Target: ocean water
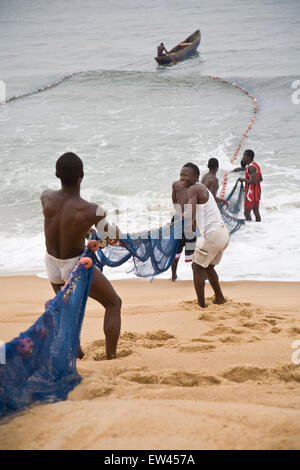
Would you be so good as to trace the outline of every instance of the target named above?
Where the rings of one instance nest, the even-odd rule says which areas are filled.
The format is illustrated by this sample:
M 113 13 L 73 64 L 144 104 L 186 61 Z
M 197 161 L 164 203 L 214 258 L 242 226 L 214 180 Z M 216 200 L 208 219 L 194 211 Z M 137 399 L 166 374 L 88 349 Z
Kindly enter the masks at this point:
M 256 121 L 243 144 L 237 162 L 246 148 L 253 148 L 263 175 L 261 210 L 262 223 L 248 223 L 233 236 L 218 270 L 221 280 L 242 279 L 300 281 L 300 135 L 300 95 L 295 87 L 300 77 L 299 54 L 300 42 L 300 4 L 298 0 L 255 0 L 249 3 L 238 0 L 189 0 L 183 1 L 147 0 L 78 0 L 43 2 L 32 0 L 0 0 L 0 80 L 5 81 L 7 97 L 30 92 L 58 80 L 69 72 L 75 74 L 55 87 L 0 106 L 1 167 L 0 176 L 0 275 L 19 274 L 45 274 L 43 223 L 39 194 L 46 188 L 59 188 L 59 182 L 55 177 L 55 161 L 65 151 L 74 151 L 83 159 L 85 172 L 81 193 L 84 197 L 103 206 L 122 229 L 136 231 L 158 226 L 169 221 L 172 213 L 171 186 L 185 162 L 197 163 L 203 175 L 209 158 L 216 157 L 220 161 L 219 180 L 222 185 L 224 170 L 234 169 L 231 158 L 253 115 L 253 102 L 238 89 L 207 77 L 215 75 L 241 85 L 257 99 L 259 108 Z M 189 60 L 170 67 L 159 68 L 154 60 L 157 46 L 162 40 L 169 49 L 199 28 L 203 34 L 197 54 Z M 131 265 L 104 271 L 110 279 L 130 277 Z M 179 279 L 192 279 L 191 267 L 181 260 L 178 269 Z M 229 192 L 239 174 L 229 174 Z M 160 277 L 171 277 L 169 271 Z

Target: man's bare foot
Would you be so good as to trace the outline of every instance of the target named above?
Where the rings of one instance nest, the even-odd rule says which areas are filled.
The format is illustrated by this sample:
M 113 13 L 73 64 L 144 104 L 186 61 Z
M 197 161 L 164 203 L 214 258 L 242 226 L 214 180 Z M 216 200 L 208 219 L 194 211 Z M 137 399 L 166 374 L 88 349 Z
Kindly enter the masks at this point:
M 171 279 L 174 283 L 177 279 L 177 275 L 175 273 L 174 275 L 172 275 Z
M 207 303 L 206 305 L 204 301 L 203 303 L 201 302 L 197 304 L 199 305 L 198 306 L 202 308 L 207 308 L 208 307 Z
M 77 354 L 77 358 L 79 359 L 83 359 L 83 358 L 85 354 L 82 350 L 81 347 L 82 346 L 79 346 Z
M 219 298 L 215 298 L 215 300 L 213 300 L 213 303 L 218 305 L 226 303 L 228 301 L 223 297 Z
M 116 354 L 107 354 L 106 357 L 107 360 L 111 360 L 116 359 Z

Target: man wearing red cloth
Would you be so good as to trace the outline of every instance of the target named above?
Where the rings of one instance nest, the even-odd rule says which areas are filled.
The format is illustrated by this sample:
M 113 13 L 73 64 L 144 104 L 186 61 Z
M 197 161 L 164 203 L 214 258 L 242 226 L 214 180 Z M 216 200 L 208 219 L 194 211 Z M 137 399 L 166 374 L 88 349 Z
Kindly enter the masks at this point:
M 243 155 L 242 161 L 245 166 L 245 178 L 240 178 L 239 180 L 245 183 L 245 193 L 244 212 L 246 220 L 252 221 L 251 214 L 252 209 L 255 216 L 256 222 L 260 222 L 261 218 L 259 210 L 259 206 L 261 195 L 261 183 L 263 179 L 259 165 L 254 161 L 254 152 L 251 150 L 246 150 Z

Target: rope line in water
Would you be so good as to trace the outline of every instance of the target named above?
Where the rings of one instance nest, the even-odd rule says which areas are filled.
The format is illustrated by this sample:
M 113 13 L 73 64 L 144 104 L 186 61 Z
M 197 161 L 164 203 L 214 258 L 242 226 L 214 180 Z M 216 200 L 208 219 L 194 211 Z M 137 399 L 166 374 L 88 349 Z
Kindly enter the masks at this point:
M 74 73 L 68 73 L 63 76 L 63 77 L 48 84 L 33 91 L 18 95 L 15 95 L 8 98 L 4 101 L 0 102 L 0 105 L 3 104 L 19 99 L 39 93 L 48 90 L 48 89 L 58 85 L 64 81 L 70 78 L 75 75 L 82 73 L 83 72 L 76 72 Z
M 234 82 L 223 79 L 217 76 L 208 75 L 205 77 L 221 81 L 222 83 L 230 85 L 240 90 L 250 98 L 253 102 L 254 106 L 254 110 L 252 118 L 247 128 L 244 132 L 238 144 L 233 156 L 230 161 L 232 164 L 235 161 L 241 148 L 244 139 L 248 137 L 248 134 L 252 127 L 256 118 L 258 110 L 258 106 L 256 98 L 245 89 L 239 85 Z M 228 170 L 225 170 L 224 174 L 223 183 L 220 195 L 221 199 L 225 197 L 228 179 Z

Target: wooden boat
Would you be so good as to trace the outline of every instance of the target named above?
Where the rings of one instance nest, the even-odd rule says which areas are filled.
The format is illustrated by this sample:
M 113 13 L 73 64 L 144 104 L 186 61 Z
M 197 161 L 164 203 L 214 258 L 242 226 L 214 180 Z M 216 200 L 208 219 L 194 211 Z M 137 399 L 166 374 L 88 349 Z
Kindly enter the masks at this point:
M 195 32 L 168 52 L 170 54 L 165 54 L 161 56 L 155 57 L 155 59 L 159 65 L 166 65 L 172 63 L 176 63 L 179 61 L 185 60 L 195 53 L 200 43 L 201 37 L 200 29 L 195 31 Z

